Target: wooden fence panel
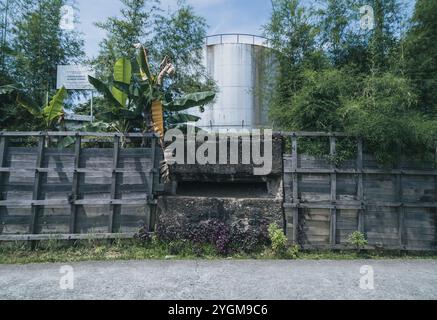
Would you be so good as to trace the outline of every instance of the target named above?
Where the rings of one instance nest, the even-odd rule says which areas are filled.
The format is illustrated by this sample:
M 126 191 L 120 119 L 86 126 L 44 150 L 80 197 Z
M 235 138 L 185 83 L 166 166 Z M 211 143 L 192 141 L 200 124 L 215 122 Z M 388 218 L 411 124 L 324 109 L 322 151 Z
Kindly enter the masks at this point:
M 119 141 L 121 135 L 105 134 L 98 134 L 99 138 L 113 139 L 114 148 L 86 148 L 83 137 L 95 134 L 66 134 L 75 138 L 75 143 L 70 147 L 62 149 L 48 146 L 48 140 L 57 137 L 56 133 L 42 134 L 0 133 L 0 240 L 22 239 L 27 240 L 38 240 L 50 238 L 73 239 L 90 237 L 113 238 L 132 236 L 143 225 L 150 225 L 155 193 L 164 190 L 159 178 L 159 164 L 163 156 L 158 144 L 158 139 L 153 135 L 146 135 L 149 147 L 121 149 Z M 8 146 L 8 139 L 31 136 L 39 138 L 37 147 Z M 141 139 L 144 135 L 132 135 Z
M 300 133 L 289 133 L 292 143 L 292 154 L 284 154 L 284 208 L 287 225 L 286 232 L 290 242 L 298 244 L 305 248 L 345 248 L 348 244 L 348 236 L 356 231 L 364 232 L 369 242 L 369 247 L 376 248 L 422 250 L 437 250 L 437 170 L 435 161 L 403 161 L 398 168 L 388 169 L 381 166 L 375 158 L 364 152 L 364 143 L 359 138 L 356 143 L 356 159 L 345 161 L 337 167 L 330 159 L 336 154 L 337 139 L 345 136 L 336 134 Z M 329 157 L 316 157 L 302 154 L 297 145 L 297 137 L 316 138 L 324 138 L 329 144 Z M 292 228 L 292 221 L 299 221 L 297 228 Z

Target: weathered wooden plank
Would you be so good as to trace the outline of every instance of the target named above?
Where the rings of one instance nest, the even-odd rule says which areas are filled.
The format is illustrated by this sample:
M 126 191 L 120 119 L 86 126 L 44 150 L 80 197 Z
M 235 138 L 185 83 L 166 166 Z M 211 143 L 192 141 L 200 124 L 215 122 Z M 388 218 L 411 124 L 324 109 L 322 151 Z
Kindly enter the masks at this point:
M 296 204 L 284 203 L 284 207 L 294 209 L 292 208 L 313 209 L 334 209 L 334 208 L 347 210 L 350 209 L 350 210 L 355 209 L 361 209 L 364 207 L 360 204 L 340 204 L 320 203 L 302 203 Z
M 403 248 L 404 244 L 405 214 L 405 209 L 402 204 L 398 209 L 398 234 L 399 248 Z M 396 201 L 403 203 L 403 183 L 402 166 L 401 169 L 401 174 L 396 175 L 395 190 L 396 194 L 395 197 Z
M 129 149 L 124 149 L 120 150 L 120 163 L 124 160 L 135 159 L 140 158 L 151 159 L 152 149 L 153 148 L 127 148 Z
M 298 168 L 298 141 L 297 136 L 293 135 L 291 139 L 292 139 L 292 167 L 295 172 L 292 178 L 293 180 L 293 196 L 292 203 L 297 204 L 300 202 L 299 197 L 299 188 L 298 175 L 296 171 Z M 292 238 L 294 244 L 298 244 L 299 238 L 299 208 L 292 208 L 293 229 L 293 233 Z
M 35 169 L 41 167 L 43 162 L 44 156 L 44 152 L 46 137 L 44 134 L 39 137 L 37 156 L 37 160 L 35 165 Z M 39 207 L 32 205 L 32 210 L 30 228 L 30 234 L 34 234 L 38 233 L 38 221 Z M 42 177 L 42 173 L 36 170 L 35 175 L 32 200 L 39 201 L 41 183 Z
M 113 161 L 112 166 L 113 172 L 111 180 L 111 199 L 116 199 L 117 195 L 117 179 L 118 175 L 116 171 L 118 167 L 119 158 L 120 150 L 120 140 L 119 136 L 114 138 L 113 157 Z M 111 233 L 115 232 L 114 231 L 114 220 L 116 213 L 117 208 L 115 204 L 112 202 L 110 207 L 109 220 L 108 232 Z
M 0 136 L 0 167 L 3 168 L 5 164 L 6 160 L 7 150 L 7 138 L 3 136 Z
M 344 133 L 338 132 L 329 133 L 325 132 L 277 132 L 280 134 L 284 136 L 288 136 L 305 137 L 333 137 L 331 136 L 340 137 L 350 137 L 350 135 Z
M 10 200 L 0 201 L 0 207 L 40 207 L 44 206 L 49 207 L 59 207 L 61 206 L 68 207 L 72 204 L 76 205 L 145 205 L 149 200 L 146 195 L 144 198 L 126 199 L 82 199 L 74 201 L 67 199 L 37 200 Z
M 33 173 L 37 171 L 48 174 L 71 174 L 78 173 L 89 174 L 94 173 L 92 174 L 111 175 L 115 171 L 111 169 L 92 169 L 82 168 L 76 169 L 72 168 L 31 168 L 27 169 L 7 168 L 0 168 L 0 173 Z M 141 168 L 141 170 L 124 169 L 120 169 L 120 168 L 115 170 L 116 173 L 130 174 L 147 173 L 147 174 L 153 171 L 152 169 L 148 168 Z
M 0 169 L 2 169 L 5 164 L 6 160 L 7 150 L 7 143 L 8 141 L 6 137 L 2 136 L 0 136 Z M 1 171 L 0 172 L 0 186 L 2 186 L 4 182 L 4 178 L 5 174 Z M 1 207 L 0 208 L 0 218 L 3 216 L 5 209 Z M 4 195 L 0 190 L 0 201 L 4 199 Z M 0 235 L 3 231 L 3 224 L 0 224 Z
M 357 231 L 358 222 L 359 218 L 359 212 L 363 210 L 338 210 L 337 215 L 337 243 L 342 243 L 347 241 L 347 237 L 353 232 Z
M 157 171 L 158 168 L 155 168 L 156 149 L 157 145 L 157 140 L 156 138 L 152 138 L 151 143 L 152 144 L 151 147 L 152 151 L 151 154 L 152 163 L 153 165 L 152 170 L 149 174 L 149 178 L 148 191 L 149 199 L 153 199 L 153 188 L 155 179 L 155 175 Z
M 358 176 L 357 195 L 358 201 L 360 201 L 363 205 L 364 203 L 365 198 L 364 191 L 364 175 L 363 171 L 364 167 L 363 148 L 363 141 L 362 139 L 358 139 L 357 152 L 357 166 Z M 365 221 L 364 217 L 366 209 L 365 206 L 360 210 L 358 212 L 358 231 L 364 234 L 365 232 L 365 226 L 364 221 Z
M 0 241 L 30 241 L 53 240 L 76 240 L 99 239 L 130 239 L 135 237 L 135 233 L 124 233 L 120 234 L 112 233 L 101 233 L 99 234 L 42 234 L 36 235 L 32 234 L 14 235 L 0 235 Z
M 330 193 L 331 195 L 331 200 L 332 204 L 336 204 L 337 200 L 337 175 L 335 171 L 336 167 L 333 160 L 336 155 L 336 137 L 330 137 L 330 153 L 332 164 L 332 170 L 334 170 L 334 173 L 331 173 L 330 177 L 331 189 Z M 336 238 L 337 224 L 337 207 L 335 206 L 330 209 L 331 214 L 330 229 L 330 242 L 332 246 L 335 246 L 337 237 Z
M 311 174 L 309 173 L 318 174 L 329 174 L 333 173 L 346 174 L 357 174 L 361 172 L 356 169 L 339 169 L 319 168 L 320 164 L 314 165 L 310 167 L 307 162 L 302 164 L 306 166 L 295 170 L 288 166 L 284 167 L 284 173 L 293 173 L 295 172 L 305 174 Z M 363 169 L 362 173 L 369 175 L 394 175 L 399 174 L 415 176 L 437 176 L 437 170 L 399 170 L 377 169 Z
M 76 138 L 74 152 L 74 169 L 76 170 L 73 174 L 72 190 L 71 199 L 72 202 L 70 208 L 70 223 L 69 230 L 70 234 L 74 234 L 76 232 L 77 210 L 77 206 L 75 202 L 78 200 L 79 190 L 79 175 L 78 170 L 80 165 L 81 145 L 82 141 L 81 137 L 77 136 Z
M 76 131 L 70 132 L 57 131 L 55 132 L 2 132 L 2 135 L 6 137 L 39 137 L 43 136 L 50 137 L 74 137 L 78 136 L 83 137 L 103 137 L 112 138 L 117 137 L 119 138 L 123 136 L 127 138 L 146 138 L 157 137 L 157 135 L 153 133 L 127 133 L 123 134 L 117 133 L 112 133 L 90 132 L 74 132 Z

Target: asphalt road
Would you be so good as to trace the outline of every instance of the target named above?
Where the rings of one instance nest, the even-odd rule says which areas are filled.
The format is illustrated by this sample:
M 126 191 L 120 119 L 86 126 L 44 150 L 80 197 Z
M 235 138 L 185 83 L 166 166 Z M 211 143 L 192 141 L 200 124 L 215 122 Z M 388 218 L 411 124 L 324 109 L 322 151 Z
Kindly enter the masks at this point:
M 437 261 L 408 261 L 391 260 L 391 261 L 200 261 L 182 261 L 102 262 L 74 263 L 60 272 L 63 264 L 12 266 L 0 266 L 0 299 L 156 299 L 177 300 L 206 299 L 221 300 L 234 299 L 238 300 L 255 299 L 267 300 L 276 299 L 280 300 L 345 299 L 430 299 L 437 300 Z M 370 288 L 372 283 L 372 270 L 375 289 L 365 290 L 360 287 L 360 282 Z M 366 264 L 373 268 L 360 270 Z M 365 272 L 364 281 L 360 272 Z

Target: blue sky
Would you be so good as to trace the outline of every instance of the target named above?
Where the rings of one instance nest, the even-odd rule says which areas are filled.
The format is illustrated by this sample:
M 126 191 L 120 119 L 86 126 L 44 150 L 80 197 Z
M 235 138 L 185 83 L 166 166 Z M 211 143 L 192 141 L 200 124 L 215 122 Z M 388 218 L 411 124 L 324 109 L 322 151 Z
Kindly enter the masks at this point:
M 186 2 L 194 7 L 196 13 L 206 18 L 209 28 L 208 32 L 210 35 L 222 33 L 246 33 L 258 35 L 262 35 L 262 26 L 268 22 L 272 10 L 271 5 L 271 0 L 186 0 Z M 94 56 L 98 53 L 98 45 L 105 35 L 103 31 L 95 27 L 93 23 L 104 21 L 108 16 L 117 16 L 121 7 L 120 0 L 76 0 L 79 10 L 78 15 L 81 23 L 78 27 L 80 31 L 84 34 L 86 52 L 89 57 Z M 162 9 L 174 9 L 177 5 L 177 0 L 161 0 Z M 412 11 L 415 1 L 413 0 L 402 0 L 401 2 L 407 5 L 410 12 Z
M 262 33 L 261 28 L 268 21 L 271 11 L 271 0 L 187 0 L 187 3 L 193 6 L 197 14 L 206 18 L 209 26 L 208 34 L 212 34 L 237 32 L 235 33 L 248 33 L 258 35 Z M 78 7 L 79 11 L 78 15 L 81 22 L 79 30 L 84 33 L 85 43 L 85 49 L 88 56 L 96 55 L 98 51 L 98 44 L 106 34 L 94 26 L 93 23 L 99 21 L 103 21 L 108 17 L 117 15 L 121 6 L 119 0 L 77 0 Z M 163 9 L 173 8 L 177 5 L 177 0 L 161 0 Z

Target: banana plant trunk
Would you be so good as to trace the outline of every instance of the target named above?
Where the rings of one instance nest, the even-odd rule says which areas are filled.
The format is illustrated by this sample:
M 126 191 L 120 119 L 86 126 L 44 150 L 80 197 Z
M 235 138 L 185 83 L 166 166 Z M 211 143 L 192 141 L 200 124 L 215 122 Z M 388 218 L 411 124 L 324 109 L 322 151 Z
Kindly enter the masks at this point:
M 161 139 L 165 138 L 164 137 L 164 126 L 163 107 L 162 102 L 158 100 L 156 100 L 152 102 L 152 117 L 154 133 L 155 132 L 159 134 Z
M 164 138 L 165 130 L 164 123 L 163 106 L 162 101 L 156 100 L 152 102 L 151 114 L 153 125 L 153 131 L 159 134 L 160 138 L 160 145 L 162 149 L 165 158 Z M 161 169 L 160 167 L 161 175 L 162 179 L 164 183 L 168 183 L 170 180 L 170 168 L 167 163 L 166 158 L 161 163 Z

